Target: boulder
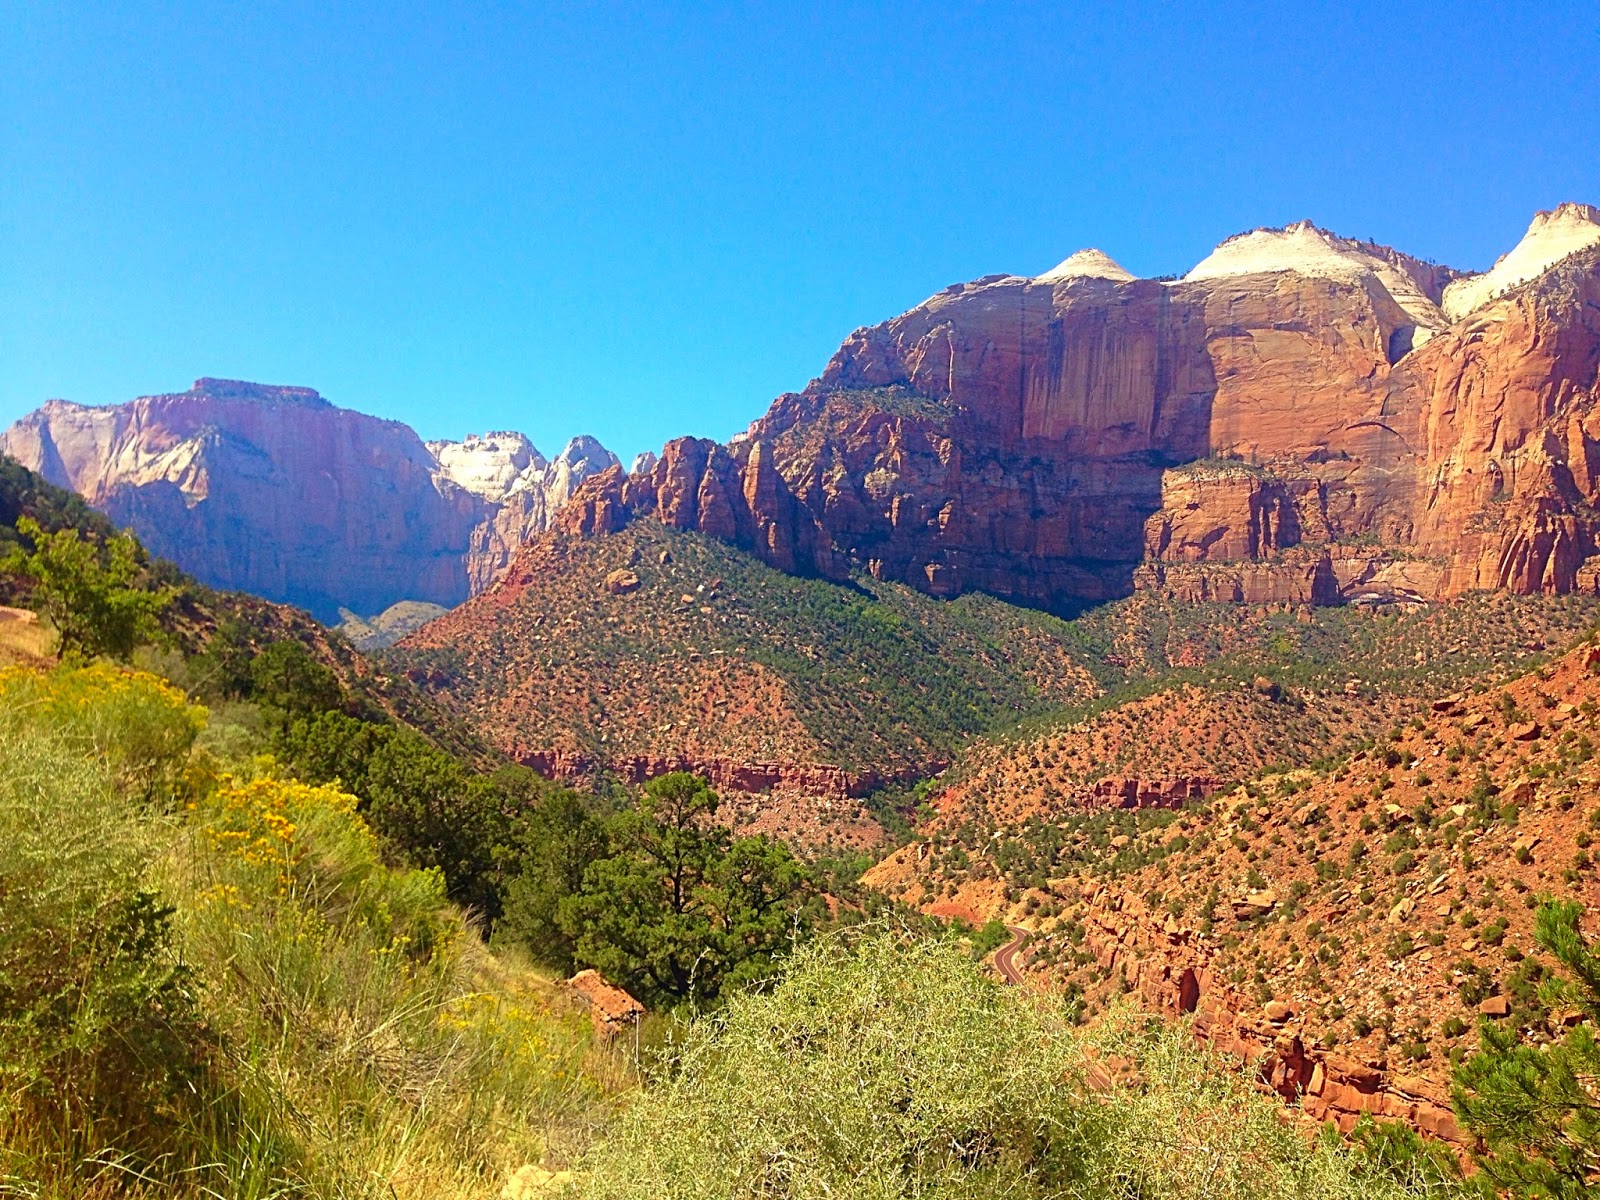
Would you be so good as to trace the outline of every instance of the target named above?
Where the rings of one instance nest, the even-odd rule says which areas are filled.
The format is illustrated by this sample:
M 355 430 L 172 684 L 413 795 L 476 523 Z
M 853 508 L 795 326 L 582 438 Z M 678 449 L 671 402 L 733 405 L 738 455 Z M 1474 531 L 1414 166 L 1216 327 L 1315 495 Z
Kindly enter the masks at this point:
M 1477 1007 L 1477 1011 L 1480 1015 L 1495 1019 L 1502 1019 L 1510 1016 L 1511 1008 L 1509 999 L 1503 995 L 1496 995 L 1483 1000 Z
M 1233 904 L 1233 911 L 1236 919 L 1242 921 L 1254 919 L 1268 914 L 1277 906 L 1278 899 L 1274 891 L 1268 890 L 1247 893 Z
M 609 572 L 605 578 L 604 585 L 607 592 L 614 595 L 623 595 L 638 591 L 641 586 L 640 576 L 634 570 L 623 568 L 619 568 Z

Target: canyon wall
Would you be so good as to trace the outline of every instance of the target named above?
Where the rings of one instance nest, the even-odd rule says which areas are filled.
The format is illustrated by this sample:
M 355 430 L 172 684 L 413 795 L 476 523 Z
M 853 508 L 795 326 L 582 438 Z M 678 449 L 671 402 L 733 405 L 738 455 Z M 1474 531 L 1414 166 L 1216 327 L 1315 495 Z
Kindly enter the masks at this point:
M 1581 205 L 1557 210 L 1594 233 L 1593 243 L 1506 287 L 1478 288 L 1481 306 L 1451 317 L 1439 305 L 1459 273 L 1302 225 L 1232 238 L 1181 281 L 1136 280 L 1101 255 L 1077 255 L 1043 277 L 993 276 L 949 288 L 896 319 L 853 333 L 806 391 L 784 396 L 730 444 L 679 438 L 633 475 L 599 476 L 578 492 L 564 527 L 591 536 L 645 515 L 735 543 L 781 569 L 841 579 L 857 568 L 946 597 L 974 589 L 1062 612 L 1148 587 L 1193 600 L 1312 602 L 1445 596 L 1476 588 L 1567 592 L 1595 575 L 1597 476 L 1596 364 L 1600 359 L 1600 213 Z M 1523 241 L 1537 252 L 1544 213 Z
M 1559 592 L 1596 585 L 1600 499 L 1600 210 L 1572 203 L 1536 217 L 1522 241 L 1490 271 L 1470 276 L 1304 223 L 1231 237 L 1180 280 L 1139 280 L 1097 251 L 1081 251 L 1041 276 L 996 275 L 949 287 L 895 319 L 853 332 L 806 390 L 786 395 L 730 443 L 680 437 L 626 471 L 602 446 L 582 438 L 549 463 L 518 433 L 423 444 L 409 428 L 333 407 L 311 390 L 202 379 L 191 391 L 98 410 L 54 400 L 8 430 L 0 449 L 87 498 L 204 580 L 306 605 L 327 618 L 341 605 L 369 614 L 401 598 L 453 605 L 489 586 L 530 536 L 552 525 L 593 537 L 645 517 L 727 541 L 786 571 L 841 580 L 860 570 L 944 597 L 975 590 L 1064 613 L 1144 588 L 1192 600 L 1317 603 L 1442 597 L 1477 588 Z

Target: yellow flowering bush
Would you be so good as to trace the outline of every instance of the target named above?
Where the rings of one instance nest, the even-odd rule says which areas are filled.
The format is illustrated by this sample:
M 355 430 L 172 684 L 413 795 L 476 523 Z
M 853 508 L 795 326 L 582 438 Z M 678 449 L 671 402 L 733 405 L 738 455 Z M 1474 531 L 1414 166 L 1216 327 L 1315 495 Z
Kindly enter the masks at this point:
M 592 1082 L 583 1077 L 583 1057 L 589 1043 L 582 1027 L 588 1019 L 554 1009 L 549 993 L 540 994 L 501 989 L 463 993 L 442 1007 L 437 1020 L 440 1026 L 477 1052 L 474 1057 L 491 1065 L 495 1081 L 489 1091 L 513 1091 L 525 1097 L 547 1092 L 548 1099 L 575 1086 L 583 1090 L 592 1089 Z M 506 1086 L 512 1079 L 518 1082 L 514 1088 Z
M 391 868 L 381 863 L 376 838 L 357 810 L 357 798 L 336 788 L 265 776 L 245 781 L 227 778 L 206 800 L 194 806 L 215 879 L 200 892 L 212 902 L 235 908 L 268 905 L 278 910 L 278 919 L 295 922 L 301 939 L 355 938 L 375 953 L 420 959 L 432 953 L 446 933 L 443 881 L 438 872 Z
M 191 748 L 206 722 L 206 708 L 190 703 L 183 693 L 158 677 L 102 662 L 80 667 L 64 666 L 44 674 L 17 667 L 0 670 L 0 715 L 51 731 L 83 753 L 107 761 L 121 788 L 149 797 L 176 790 L 184 783 Z
M 407 1198 L 497 1195 L 509 1170 L 542 1157 L 553 1129 L 581 1136 L 597 1106 L 587 1019 L 554 1001 L 558 986 L 499 960 L 472 935 L 465 916 L 446 900 L 441 872 L 393 865 L 347 792 L 285 778 L 282 763 L 259 755 L 228 776 L 196 741 L 208 714 L 158 677 L 97 663 L 38 673 L 0 669 L 0 1192 L 35 1195 L 330 1196 Z

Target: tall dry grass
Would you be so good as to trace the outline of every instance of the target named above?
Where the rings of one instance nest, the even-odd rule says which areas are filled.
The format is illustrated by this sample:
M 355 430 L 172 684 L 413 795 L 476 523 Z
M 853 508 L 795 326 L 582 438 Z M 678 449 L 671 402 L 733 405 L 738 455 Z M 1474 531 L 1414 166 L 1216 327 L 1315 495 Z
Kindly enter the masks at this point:
M 517 1165 L 575 1155 L 630 1074 L 550 979 L 486 950 L 445 898 L 437 874 L 385 865 L 352 797 L 282 777 L 270 759 L 228 766 L 192 749 L 206 715 L 154 677 L 101 666 L 0 675 L 0 980 L 0 1194 L 67 1196 L 372 1197 L 494 1196 Z

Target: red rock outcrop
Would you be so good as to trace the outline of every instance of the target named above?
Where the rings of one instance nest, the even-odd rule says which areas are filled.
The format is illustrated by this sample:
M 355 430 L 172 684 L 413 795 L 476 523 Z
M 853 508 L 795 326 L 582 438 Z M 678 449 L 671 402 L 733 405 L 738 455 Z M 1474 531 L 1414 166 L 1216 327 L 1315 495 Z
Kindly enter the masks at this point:
M 1097 781 L 1089 790 L 1083 804 L 1087 808 L 1109 808 L 1140 809 L 1144 808 L 1179 809 L 1191 801 L 1206 799 L 1221 789 L 1224 781 L 1208 776 L 1155 778 L 1109 777 Z
M 1224 1052 L 1241 1057 L 1255 1065 L 1262 1082 L 1318 1120 L 1333 1121 L 1347 1133 L 1363 1113 L 1405 1123 L 1433 1137 L 1464 1147 L 1467 1140 L 1455 1121 L 1446 1085 L 1391 1069 L 1385 1061 L 1366 1061 L 1321 1049 L 1314 1043 L 1319 1033 L 1293 1005 L 1278 1001 L 1259 1006 L 1230 986 L 1213 967 L 1214 947 L 1194 930 L 1148 909 L 1140 898 L 1102 888 L 1090 889 L 1086 902 L 1084 945 L 1107 977 L 1121 976 L 1145 1005 L 1172 1016 L 1192 1015 L 1195 1035 Z

